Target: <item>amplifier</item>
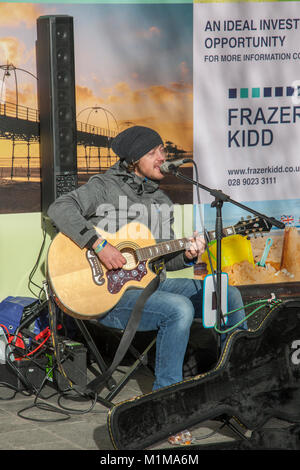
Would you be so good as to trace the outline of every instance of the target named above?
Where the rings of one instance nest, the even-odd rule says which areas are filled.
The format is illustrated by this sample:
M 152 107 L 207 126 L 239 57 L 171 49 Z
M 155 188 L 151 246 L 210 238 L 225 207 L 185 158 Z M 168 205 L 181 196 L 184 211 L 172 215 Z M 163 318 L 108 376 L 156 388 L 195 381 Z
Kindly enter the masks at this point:
M 24 390 L 39 389 L 46 379 L 46 384 L 50 385 L 59 391 L 64 391 L 70 387 L 68 379 L 75 385 L 81 387 L 85 387 L 87 383 L 87 349 L 80 343 L 64 338 L 58 338 L 63 371 L 65 372 L 66 377 L 60 373 L 53 351 L 49 348 L 43 356 L 33 360 L 24 358 L 24 359 L 12 361 L 12 366 L 7 362 L 3 364 L 0 363 L 0 382 L 9 384 L 17 388 L 21 391 Z
M 47 370 L 48 376 L 48 380 L 52 382 L 53 386 L 58 390 L 63 391 L 70 387 L 69 381 L 70 379 L 71 383 L 80 387 L 85 387 L 87 384 L 87 350 L 81 343 L 62 337 L 58 337 L 60 358 L 62 359 L 61 365 L 64 374 L 61 373 L 57 365 L 51 372 L 55 359 L 53 353 L 47 354 L 48 360 Z
M 25 359 L 13 361 L 11 366 L 7 361 L 5 364 L 0 364 L 0 371 L 1 383 L 7 384 L 12 386 L 16 388 L 20 391 L 31 390 L 39 390 L 45 378 L 46 370 L 46 366 L 48 361 L 46 357 L 42 358 L 36 359 L 33 361 L 29 359 Z

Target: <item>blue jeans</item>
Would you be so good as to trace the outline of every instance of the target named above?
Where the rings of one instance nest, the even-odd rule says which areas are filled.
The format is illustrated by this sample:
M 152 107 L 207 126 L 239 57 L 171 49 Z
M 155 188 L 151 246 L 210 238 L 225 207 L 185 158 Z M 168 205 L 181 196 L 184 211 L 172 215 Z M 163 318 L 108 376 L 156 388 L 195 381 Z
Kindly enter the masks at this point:
M 180 278 L 163 280 L 156 291 L 147 299 L 139 326 L 137 331 L 146 331 L 157 330 L 155 370 L 155 380 L 153 386 L 153 390 L 182 381 L 183 377 L 183 362 L 190 334 L 190 328 L 194 319 L 202 317 L 203 282 L 199 280 Z M 105 326 L 121 329 L 125 328 L 133 308 L 141 292 L 138 288 L 126 291 L 119 302 L 106 316 L 98 320 Z M 228 294 L 228 312 L 244 306 L 239 290 L 229 285 Z M 245 317 L 244 309 L 228 316 L 227 328 L 234 325 Z M 247 328 L 245 321 L 239 328 Z

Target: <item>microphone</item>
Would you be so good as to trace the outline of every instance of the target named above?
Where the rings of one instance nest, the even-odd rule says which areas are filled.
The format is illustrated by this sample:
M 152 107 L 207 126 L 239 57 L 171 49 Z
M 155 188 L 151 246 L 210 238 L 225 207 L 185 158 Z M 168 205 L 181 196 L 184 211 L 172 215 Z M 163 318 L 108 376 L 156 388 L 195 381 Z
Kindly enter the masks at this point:
M 167 173 L 171 171 L 185 163 L 189 162 L 192 159 L 186 158 L 184 159 L 179 159 L 171 161 L 165 161 L 160 167 L 160 171 L 163 173 Z

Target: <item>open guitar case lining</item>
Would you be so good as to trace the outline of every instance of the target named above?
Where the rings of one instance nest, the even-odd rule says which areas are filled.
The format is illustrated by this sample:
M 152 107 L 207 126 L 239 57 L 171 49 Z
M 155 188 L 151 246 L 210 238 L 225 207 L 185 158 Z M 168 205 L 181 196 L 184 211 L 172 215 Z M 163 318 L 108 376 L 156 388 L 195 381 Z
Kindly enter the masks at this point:
M 263 432 L 262 426 L 271 418 L 278 418 L 294 424 L 300 423 L 300 298 L 282 302 L 272 307 L 255 331 L 234 331 L 228 338 L 218 363 L 212 370 L 168 387 L 116 404 L 108 413 L 108 426 L 111 439 L 116 450 L 136 450 L 145 449 L 175 433 L 203 422 L 223 416 L 233 417 L 253 433 L 249 441 L 222 444 L 223 448 L 245 449 L 252 445 L 261 446 L 274 445 L 277 449 L 285 432 L 286 446 L 288 438 L 292 448 L 300 448 L 300 426 L 293 426 L 284 430 L 272 430 Z M 198 446 L 202 449 L 213 447 Z

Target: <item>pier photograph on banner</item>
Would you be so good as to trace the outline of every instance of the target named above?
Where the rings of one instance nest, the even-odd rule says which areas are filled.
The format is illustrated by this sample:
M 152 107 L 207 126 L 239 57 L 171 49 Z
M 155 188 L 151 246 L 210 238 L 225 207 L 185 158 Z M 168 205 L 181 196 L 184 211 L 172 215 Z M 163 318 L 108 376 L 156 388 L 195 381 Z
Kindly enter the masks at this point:
M 86 183 L 94 174 L 103 173 L 116 163 L 118 159 L 111 148 L 110 141 L 121 131 L 135 125 L 151 127 L 161 135 L 169 158 L 193 157 L 193 75 L 192 71 L 193 27 L 193 4 L 124 3 L 94 2 L 87 7 L 83 2 L 67 3 L 54 2 L 12 3 L 0 2 L 0 214 L 39 212 L 41 208 L 41 168 L 39 115 L 37 89 L 38 82 L 35 46 L 37 38 L 37 19 L 46 16 L 70 16 L 73 20 L 75 74 L 74 79 L 76 107 L 76 130 L 77 176 L 79 185 Z M 192 204 L 192 185 L 177 181 L 172 174 L 166 176 L 162 186 L 175 204 Z M 183 170 L 191 177 L 192 170 L 191 165 Z
M 300 131 L 300 19 L 299 2 L 286 2 L 194 3 L 194 64 L 193 68 L 194 104 L 194 158 L 198 168 L 200 183 L 209 188 L 219 189 L 233 200 L 259 213 L 283 222 L 285 229 L 279 229 L 273 225 L 269 231 L 261 229 L 261 236 L 234 235 L 222 240 L 222 270 L 228 273 L 230 284 L 237 285 L 276 283 L 300 281 L 300 163 L 299 159 Z M 225 201 L 222 208 L 223 226 L 243 227 L 241 224 L 254 222 L 252 213 Z M 211 230 L 215 228 L 216 210 L 210 205 L 214 200 L 208 191 L 200 190 L 205 229 Z M 202 257 L 202 267 L 194 273 L 201 276 L 210 270 L 207 254 Z M 193 203 L 198 204 L 196 189 Z M 200 219 L 197 226 L 202 229 Z M 215 248 L 212 244 L 212 257 Z

